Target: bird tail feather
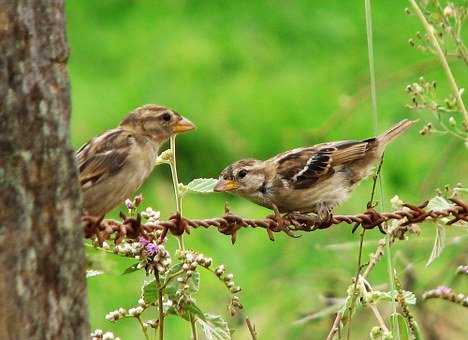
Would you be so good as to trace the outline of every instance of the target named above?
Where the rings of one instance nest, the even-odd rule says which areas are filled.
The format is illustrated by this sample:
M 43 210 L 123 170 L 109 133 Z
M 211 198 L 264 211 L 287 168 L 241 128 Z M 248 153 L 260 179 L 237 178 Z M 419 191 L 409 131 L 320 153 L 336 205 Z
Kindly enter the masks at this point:
M 387 130 L 382 134 L 377 137 L 377 140 L 384 145 L 389 143 L 399 136 L 401 134 L 411 127 L 418 120 L 412 120 L 404 119 Z

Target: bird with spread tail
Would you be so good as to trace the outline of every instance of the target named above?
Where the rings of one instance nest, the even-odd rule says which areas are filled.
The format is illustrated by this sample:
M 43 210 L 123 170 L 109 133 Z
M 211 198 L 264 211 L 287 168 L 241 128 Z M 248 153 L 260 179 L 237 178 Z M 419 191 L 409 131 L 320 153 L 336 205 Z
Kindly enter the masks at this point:
M 97 217 L 101 217 L 135 193 L 152 171 L 155 166 L 160 146 L 173 135 L 194 129 L 195 125 L 175 111 L 155 104 L 148 104 L 131 111 L 117 128 L 109 130 L 87 142 L 76 152 L 75 157 L 79 172 L 79 179 L 83 195 L 83 209 L 86 214 Z
M 281 223 L 281 213 L 298 213 L 302 214 L 315 213 L 321 222 L 329 221 L 333 209 L 348 198 L 351 192 L 359 182 L 371 174 L 374 167 L 380 161 L 387 145 L 409 128 L 416 121 L 402 120 L 379 136 L 359 141 L 355 140 L 350 140 L 331 142 L 286 151 L 267 160 L 245 159 L 236 162 L 227 167 L 222 171 L 214 190 L 220 192 L 228 192 L 245 198 L 255 203 L 273 210 L 277 218 Z

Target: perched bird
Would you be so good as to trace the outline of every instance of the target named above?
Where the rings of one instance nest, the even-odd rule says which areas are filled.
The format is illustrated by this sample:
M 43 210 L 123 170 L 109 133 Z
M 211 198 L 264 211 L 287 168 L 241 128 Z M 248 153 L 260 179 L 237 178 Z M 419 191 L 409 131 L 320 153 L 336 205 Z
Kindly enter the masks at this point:
M 128 198 L 139 188 L 152 171 L 156 163 L 159 147 L 173 135 L 194 129 L 195 125 L 173 110 L 153 104 L 148 104 L 131 111 L 117 128 L 107 131 L 91 140 L 76 151 L 75 157 L 79 171 L 79 178 L 83 195 L 83 211 L 92 216 L 101 217 Z
M 371 174 L 373 167 L 379 162 L 387 145 L 412 125 L 415 121 L 403 120 L 379 136 L 361 141 L 349 140 L 325 143 L 307 147 L 294 149 L 283 153 L 264 161 L 253 159 L 246 159 L 235 162 L 223 170 L 214 189 L 219 192 L 228 192 L 238 195 L 267 208 L 274 210 L 277 218 L 281 219 L 280 213 L 314 213 L 318 215 L 320 221 L 325 221 L 330 218 L 334 208 L 345 200 L 360 181 Z

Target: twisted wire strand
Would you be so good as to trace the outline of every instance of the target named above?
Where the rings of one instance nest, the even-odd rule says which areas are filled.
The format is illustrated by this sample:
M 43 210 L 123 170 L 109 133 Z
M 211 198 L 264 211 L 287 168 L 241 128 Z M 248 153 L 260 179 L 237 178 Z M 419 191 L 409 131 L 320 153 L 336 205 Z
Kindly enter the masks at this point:
M 122 221 L 97 219 L 90 216 L 83 216 L 85 234 L 85 238 L 97 238 L 99 244 L 111 239 L 117 244 L 127 238 L 136 239 L 140 236 L 145 237 L 157 230 L 162 231 L 161 239 L 169 232 L 175 235 L 189 234 L 191 229 L 202 228 L 215 228 L 220 233 L 231 236 L 232 243 L 236 242 L 237 230 L 244 228 L 260 228 L 266 230 L 270 239 L 274 240 L 273 234 L 283 232 L 292 237 L 300 237 L 295 232 L 309 232 L 321 229 L 326 229 L 341 223 L 353 224 L 353 232 L 360 226 L 366 229 L 378 228 L 382 233 L 386 233 L 382 226 L 384 222 L 391 220 L 403 220 L 399 225 L 399 232 L 393 236 L 403 238 L 405 233 L 412 224 L 416 224 L 428 219 L 436 219 L 444 217 L 451 218 L 446 224 L 451 225 L 459 221 L 468 222 L 468 204 L 458 199 L 453 198 L 449 200 L 454 204 L 449 208 L 442 210 L 430 210 L 426 209 L 428 202 L 418 205 L 404 204 L 401 209 L 391 212 L 384 212 L 380 213 L 371 208 L 362 213 L 353 215 L 332 215 L 327 221 L 321 221 L 313 216 L 294 213 L 284 216 L 280 222 L 273 216 L 268 216 L 263 219 L 254 219 L 246 218 L 233 214 L 226 208 L 225 214 L 221 217 L 202 219 L 189 219 L 176 214 L 170 217 L 169 220 L 156 223 L 142 223 L 140 215 L 135 218 L 126 217 L 122 213 Z

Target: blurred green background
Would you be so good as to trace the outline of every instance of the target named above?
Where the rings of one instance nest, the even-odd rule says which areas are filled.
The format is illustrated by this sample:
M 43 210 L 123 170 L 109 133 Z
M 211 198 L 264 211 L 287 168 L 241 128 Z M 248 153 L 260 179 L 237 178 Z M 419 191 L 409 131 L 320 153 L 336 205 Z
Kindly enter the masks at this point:
M 196 123 L 199 130 L 178 138 L 178 163 L 180 180 L 186 183 L 197 177 L 216 177 L 227 164 L 244 157 L 266 158 L 286 149 L 337 139 L 367 138 L 374 134 L 369 93 L 368 64 L 363 1 L 187 1 L 103 0 L 103 1 L 67 1 L 68 32 L 71 54 L 69 66 L 72 84 L 72 142 L 76 148 L 93 136 L 116 126 L 129 110 L 146 103 L 157 103 L 172 107 Z M 343 297 L 357 266 L 358 234 L 351 234 L 349 225 L 340 225 L 328 230 L 306 234 L 297 240 L 279 234 L 275 242 L 270 241 L 262 230 L 241 230 L 236 245 L 231 245 L 230 239 L 211 230 L 195 230 L 186 239 L 187 246 L 214 258 L 215 263 L 225 263 L 243 289 L 241 295 L 246 314 L 254 321 L 261 339 L 320 339 L 326 336 L 332 321 L 329 317 L 296 326 L 293 321 L 326 307 L 324 296 Z M 417 19 L 404 13 L 405 1 L 373 1 L 374 41 L 379 117 L 378 132 L 403 118 L 420 118 L 418 125 L 388 148 L 383 169 L 384 208 L 390 209 L 389 199 L 397 193 L 404 201 L 417 203 L 434 195 L 436 188 L 466 180 L 468 164 L 464 146 L 446 136 L 419 136 L 418 131 L 430 117 L 427 112 L 415 113 L 404 107 L 408 100 L 404 87 L 422 76 L 437 80 L 440 94 L 447 95 L 446 80 L 434 58 L 409 47 L 408 41 L 421 27 Z M 407 288 L 419 294 L 425 289 L 452 281 L 455 267 L 467 260 L 466 232 L 447 228 L 447 248 L 430 268 L 425 267 L 435 235 L 435 225 L 424 224 L 421 235 L 393 246 L 394 263 Z M 131 319 L 112 324 L 104 319 L 106 313 L 119 307 L 129 307 L 135 304 L 143 278 L 141 274 L 119 275 L 132 261 L 90 251 L 95 266 L 103 269 L 105 274 L 88 280 L 91 327 L 113 331 L 123 339 L 140 339 L 140 330 Z M 462 339 L 467 332 L 467 310 L 449 303 L 430 301 L 412 310 L 424 329 L 433 335 L 427 338 Z M 222 194 L 186 196 L 183 213 L 190 217 L 209 217 L 222 215 L 224 202 L 228 201 L 234 211 L 245 216 L 264 217 L 269 211 L 246 201 Z M 203 273 L 198 305 L 205 311 L 226 316 L 234 330 L 234 339 L 248 339 L 248 333 L 241 320 L 227 317 L 225 305 L 230 297 L 215 279 Z M 175 210 L 169 168 L 161 165 L 142 188 L 146 204 L 160 210 L 164 219 Z M 369 179 L 359 187 L 348 202 L 337 210 L 341 213 L 365 211 L 372 184 Z M 378 323 L 367 310 L 356 314 L 351 339 L 365 339 L 371 327 Z M 189 323 L 168 317 L 168 339 L 189 339 Z M 369 278 L 375 286 L 388 284 L 386 262 L 384 258 Z M 461 86 L 468 86 L 467 66 L 455 60 L 451 64 Z M 375 229 L 366 235 L 364 259 L 374 250 L 380 234 Z M 454 286 L 462 290 L 462 281 Z

